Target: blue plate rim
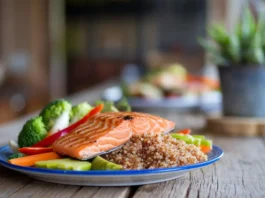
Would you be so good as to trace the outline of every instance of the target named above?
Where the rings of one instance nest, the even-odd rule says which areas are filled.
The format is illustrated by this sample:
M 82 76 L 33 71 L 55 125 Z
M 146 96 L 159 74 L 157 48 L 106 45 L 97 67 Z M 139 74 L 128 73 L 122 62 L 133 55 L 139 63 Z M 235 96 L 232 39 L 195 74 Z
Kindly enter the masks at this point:
M 166 173 L 170 172 L 181 171 L 185 171 L 203 167 L 212 164 L 220 159 L 224 154 L 223 150 L 220 147 L 213 145 L 213 151 L 217 153 L 214 157 L 215 158 L 209 160 L 191 165 L 182 166 L 167 168 L 150 169 L 138 170 L 122 170 L 116 171 L 106 170 L 102 171 L 98 170 L 84 171 L 67 171 L 50 169 L 46 169 L 31 167 L 26 167 L 15 165 L 9 163 L 5 160 L 2 159 L 1 153 L 9 148 L 8 144 L 4 146 L 0 147 L 0 165 L 2 165 L 6 167 L 14 170 L 18 170 L 26 172 L 32 172 L 42 174 L 68 175 L 79 176 L 120 176 L 128 175 L 132 176 L 135 175 L 156 174 Z

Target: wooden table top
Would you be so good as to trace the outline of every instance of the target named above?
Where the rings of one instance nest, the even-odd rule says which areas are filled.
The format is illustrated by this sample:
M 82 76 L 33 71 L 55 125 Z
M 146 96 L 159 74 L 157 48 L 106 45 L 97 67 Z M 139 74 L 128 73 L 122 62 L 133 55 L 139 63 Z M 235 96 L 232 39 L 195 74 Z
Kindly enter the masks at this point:
M 265 142 L 263 138 L 241 138 L 219 137 L 213 135 L 209 135 L 213 140 L 215 144 L 223 148 L 225 154 L 221 160 L 214 164 L 198 170 L 193 171 L 180 178 L 166 182 L 141 186 L 129 187 L 91 187 L 73 186 L 49 183 L 36 180 L 19 173 L 10 170 L 0 166 L 0 197 L 65 197 L 63 198 L 72 197 L 126 198 L 130 197 L 137 198 L 160 198 L 205 197 L 265 197 Z M 181 115 L 174 111 L 160 112 L 153 112 L 175 121 L 179 128 L 187 127 L 200 128 L 204 125 L 204 117 L 201 115 Z M 8 140 L 15 139 L 24 122 L 33 115 L 29 115 L 13 122 L 0 126 L 0 146 L 7 144 Z M 77 103 L 85 101 L 91 102 L 99 98 L 102 90 L 108 86 L 112 85 L 112 83 L 108 83 L 96 87 L 84 92 L 69 97 L 73 103 Z

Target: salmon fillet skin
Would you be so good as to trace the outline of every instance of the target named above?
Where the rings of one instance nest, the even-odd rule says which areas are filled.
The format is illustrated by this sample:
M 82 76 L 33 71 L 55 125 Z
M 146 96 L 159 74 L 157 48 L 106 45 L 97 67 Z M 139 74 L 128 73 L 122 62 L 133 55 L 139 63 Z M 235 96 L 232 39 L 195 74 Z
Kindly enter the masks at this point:
M 86 160 L 91 158 L 95 156 L 119 147 L 126 143 L 134 134 L 143 134 L 147 132 L 158 133 L 167 133 L 175 128 L 175 123 L 166 119 L 156 116 L 148 114 L 135 112 L 110 112 L 106 113 L 101 113 L 91 117 L 86 122 L 79 126 L 71 132 L 60 138 L 54 142 L 52 146 L 54 151 L 62 155 L 70 156 L 71 157 L 82 160 Z

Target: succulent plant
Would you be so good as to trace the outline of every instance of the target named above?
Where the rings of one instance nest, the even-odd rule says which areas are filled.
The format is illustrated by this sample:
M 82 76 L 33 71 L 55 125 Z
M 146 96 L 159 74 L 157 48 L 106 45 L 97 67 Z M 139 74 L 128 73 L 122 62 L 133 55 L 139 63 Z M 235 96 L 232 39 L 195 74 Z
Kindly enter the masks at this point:
M 219 66 L 240 65 L 242 66 L 247 65 L 252 65 L 261 64 L 265 63 L 265 15 L 260 12 L 257 21 L 251 12 L 248 6 L 247 6 L 240 20 L 231 33 L 226 30 L 223 25 L 217 24 L 213 25 L 208 31 L 210 39 L 199 38 L 199 42 L 204 48 L 208 52 L 209 58 Z

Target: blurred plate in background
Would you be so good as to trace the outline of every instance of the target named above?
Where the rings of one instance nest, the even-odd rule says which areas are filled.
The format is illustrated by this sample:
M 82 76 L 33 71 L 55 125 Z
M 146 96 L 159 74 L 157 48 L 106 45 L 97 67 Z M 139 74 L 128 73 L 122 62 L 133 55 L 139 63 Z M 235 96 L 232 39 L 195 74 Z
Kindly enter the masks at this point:
M 217 91 L 210 91 L 212 92 L 207 92 L 200 95 L 189 95 L 181 96 L 174 98 L 154 99 L 148 99 L 137 97 L 132 97 L 128 98 L 128 100 L 133 109 L 135 108 L 139 109 L 140 108 L 172 108 L 181 110 L 198 109 L 198 108 L 203 111 L 217 111 L 221 109 L 221 105 L 222 101 L 221 93 Z M 114 86 L 105 90 L 102 94 L 102 99 L 106 100 L 115 101 L 113 102 L 120 100 L 123 96 L 122 89 L 118 86 Z

